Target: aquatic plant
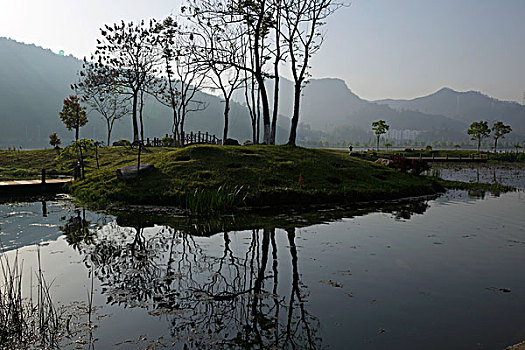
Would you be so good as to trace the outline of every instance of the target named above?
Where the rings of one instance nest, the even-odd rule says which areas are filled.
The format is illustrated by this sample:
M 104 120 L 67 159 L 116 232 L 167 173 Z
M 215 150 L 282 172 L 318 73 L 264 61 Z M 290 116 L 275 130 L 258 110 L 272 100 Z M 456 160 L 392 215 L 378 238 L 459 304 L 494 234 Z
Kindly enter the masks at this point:
M 40 251 L 38 250 L 39 269 L 36 275 L 37 279 L 37 299 L 33 300 L 32 291 L 29 300 L 23 298 L 22 276 L 23 264 L 18 261 L 18 252 L 12 262 L 4 254 L 0 259 L 0 267 L 2 271 L 2 278 L 0 290 L 0 325 L 0 349 L 10 349 L 27 348 L 34 346 L 44 348 L 57 348 L 59 338 L 65 328 L 65 321 L 62 317 L 63 310 L 58 309 L 54 306 L 49 291 L 50 287 L 45 280 L 40 265 Z
M 196 189 L 191 191 L 187 191 L 185 195 L 185 208 L 195 213 L 201 213 L 205 212 L 230 210 L 236 207 L 243 206 L 245 201 L 244 186 L 238 186 L 230 187 L 228 186 L 221 186 L 216 189 Z

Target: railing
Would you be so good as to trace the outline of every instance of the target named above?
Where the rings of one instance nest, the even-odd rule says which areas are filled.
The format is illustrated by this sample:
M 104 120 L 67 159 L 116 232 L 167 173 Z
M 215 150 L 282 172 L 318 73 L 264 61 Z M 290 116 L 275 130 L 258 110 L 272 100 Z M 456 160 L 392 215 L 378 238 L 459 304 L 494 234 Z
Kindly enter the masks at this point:
M 196 144 L 201 144 L 222 145 L 222 140 L 218 138 L 214 135 L 207 133 L 209 132 L 203 132 L 199 131 L 197 132 L 190 132 L 189 134 L 183 133 L 181 139 L 183 141 L 181 146 L 186 146 Z M 163 146 L 161 138 L 156 138 L 156 137 L 152 139 L 148 138 L 147 137 L 146 144 L 147 147 L 161 147 Z M 174 140 L 174 144 L 171 146 L 176 146 L 174 138 L 172 134 L 172 139 Z M 170 137 L 170 135 L 166 133 L 165 137 Z

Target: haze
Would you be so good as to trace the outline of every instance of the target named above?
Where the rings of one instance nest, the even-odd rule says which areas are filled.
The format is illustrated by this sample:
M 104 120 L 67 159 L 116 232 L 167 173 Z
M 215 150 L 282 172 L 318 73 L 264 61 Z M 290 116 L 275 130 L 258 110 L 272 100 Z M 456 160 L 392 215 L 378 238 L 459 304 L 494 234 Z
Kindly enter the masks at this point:
M 317 78 L 336 77 L 344 79 L 352 90 L 362 97 L 371 100 L 387 98 L 412 98 L 433 92 L 444 86 L 459 90 L 477 90 L 500 99 L 523 102 L 525 87 L 525 72 L 523 68 L 525 53 L 525 23 L 522 19 L 525 12 L 525 2 L 521 0 L 461 0 L 426 1 L 414 0 L 354 0 L 350 7 L 342 9 L 329 19 L 326 28 L 326 39 L 321 50 L 312 61 L 312 75 Z M 3 2 L 0 12 L 0 35 L 56 51 L 62 50 L 77 57 L 88 56 L 93 49 L 101 25 L 115 21 L 160 18 L 177 11 L 181 1 L 130 1 L 116 0 L 109 2 L 100 0 L 84 1 L 49 0 L 44 2 L 35 0 L 15 1 Z

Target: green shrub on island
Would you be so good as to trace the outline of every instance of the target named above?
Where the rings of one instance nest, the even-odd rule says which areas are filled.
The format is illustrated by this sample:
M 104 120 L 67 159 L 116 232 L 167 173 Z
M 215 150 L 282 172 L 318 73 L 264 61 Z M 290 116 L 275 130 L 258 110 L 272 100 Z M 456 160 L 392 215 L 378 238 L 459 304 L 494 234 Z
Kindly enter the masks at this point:
M 173 146 L 173 138 L 168 136 L 166 136 L 161 139 L 161 143 L 163 147 L 169 147 Z

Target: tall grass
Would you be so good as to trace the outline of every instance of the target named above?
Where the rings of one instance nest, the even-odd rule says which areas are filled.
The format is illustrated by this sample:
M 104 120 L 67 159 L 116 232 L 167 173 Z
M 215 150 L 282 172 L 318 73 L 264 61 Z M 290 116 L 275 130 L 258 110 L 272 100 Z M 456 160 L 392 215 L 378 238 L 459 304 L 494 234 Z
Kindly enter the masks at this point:
M 245 205 L 245 200 L 246 196 L 243 186 L 227 187 L 229 186 L 221 186 L 217 189 L 197 189 L 185 192 L 185 208 L 195 213 L 201 213 L 215 211 L 223 211 L 230 210 Z
M 63 316 L 63 311 L 57 309 L 54 305 L 50 295 L 50 287 L 45 280 L 41 269 L 40 258 L 40 252 L 38 248 L 38 270 L 36 277 L 37 281 L 36 300 L 33 300 L 33 293 L 32 289 L 29 298 L 23 298 L 23 263 L 19 261 L 17 252 L 11 262 L 5 254 L 0 257 L 0 266 L 2 274 L 0 284 L 0 349 L 15 349 L 38 348 L 53 349 L 59 346 L 58 341 L 66 327 Z M 32 276 L 30 276 L 31 284 L 32 286 Z

